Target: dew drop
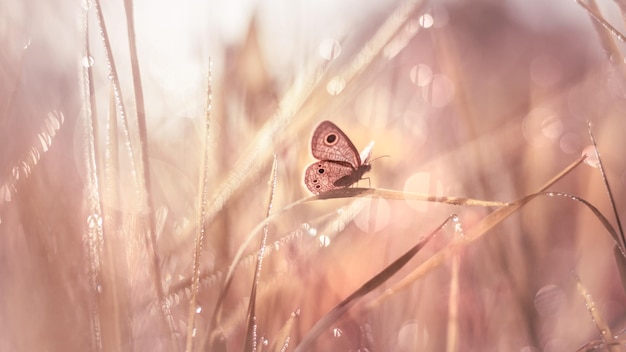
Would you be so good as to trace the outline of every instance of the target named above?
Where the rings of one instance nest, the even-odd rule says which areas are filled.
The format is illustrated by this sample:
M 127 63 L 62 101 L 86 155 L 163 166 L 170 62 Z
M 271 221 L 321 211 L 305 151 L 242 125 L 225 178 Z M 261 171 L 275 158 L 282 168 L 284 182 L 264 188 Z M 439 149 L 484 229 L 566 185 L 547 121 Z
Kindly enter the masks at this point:
M 562 133 L 563 129 L 563 124 L 557 115 L 552 115 L 542 121 L 543 126 L 542 127 L 542 132 L 547 138 L 552 139 L 556 139 L 560 137 Z
M 619 63 L 621 60 L 621 55 L 611 54 L 609 57 L 609 61 L 613 63 Z
M 404 36 L 399 37 L 396 39 L 390 42 L 384 47 L 383 52 L 384 57 L 388 59 L 392 59 L 405 48 L 409 38 L 407 38 L 409 35 L 405 33 Z
M 31 167 L 30 166 L 26 161 L 22 161 L 21 166 L 22 164 L 22 169 L 24 174 L 27 176 L 29 175 L 31 171 Z
M 28 38 L 24 41 L 22 48 L 25 50 L 29 48 L 31 44 L 31 40 L 32 39 Z
M 192 331 L 192 337 L 196 337 L 197 333 L 197 328 L 193 328 Z
M 202 308 L 201 306 L 197 306 L 195 311 L 197 315 L 198 314 L 201 313 L 202 309 Z
M 166 273 L 163 280 L 164 284 L 169 286 L 170 285 L 172 281 L 172 277 L 171 274 L 167 273 L 167 275 Z
M 332 38 L 326 38 L 320 43 L 319 48 L 319 53 L 321 57 L 327 60 L 333 60 L 337 58 L 341 55 L 342 49 L 341 44 L 336 40 Z
M 311 236 L 313 237 L 317 235 L 317 229 L 313 227 L 309 228 L 311 229 L 308 229 L 307 233 Z
M 454 222 L 458 222 L 459 220 L 459 219 L 458 215 L 454 214 L 452 214 L 451 217 L 451 221 Z
M 52 111 L 48 113 L 48 118 L 53 125 L 54 129 L 57 130 L 59 129 L 61 125 L 64 121 L 64 114 L 58 111 Z
M 565 133 L 560 139 L 560 147 L 563 152 L 568 154 L 572 154 L 578 151 L 581 146 L 581 142 L 580 138 L 577 134 L 573 133 Z
M 319 238 L 320 246 L 323 247 L 327 247 L 329 246 L 331 241 L 329 237 L 325 235 L 321 235 Z
M 590 146 L 585 147 L 582 153 L 583 156 L 586 156 L 585 163 L 586 164 L 591 167 L 595 168 L 599 168 L 600 164 L 599 163 L 599 159 L 598 154 L 596 148 L 592 145 L 588 145 Z
M 41 145 L 43 153 L 44 152 L 46 152 L 51 144 L 52 142 L 52 138 L 47 134 L 43 132 L 39 132 L 37 136 Z
M 342 336 L 343 335 L 343 331 L 339 328 L 335 328 L 332 330 L 333 336 L 333 337 L 338 338 Z
M 551 109 L 545 108 L 535 108 L 526 115 L 522 122 L 522 133 L 526 140 L 532 145 L 541 146 L 560 138 L 563 130 L 563 125 L 557 113 Z
M 87 68 L 93 66 L 94 62 L 94 60 L 92 56 L 86 56 L 82 58 L 81 62 L 83 66 L 83 67 Z
M 398 331 L 397 336 L 397 340 L 396 345 L 398 348 L 398 350 L 407 351 L 420 350 L 425 348 L 428 342 L 428 336 L 429 338 L 428 330 L 416 321 L 406 321 Z
M 40 158 L 40 154 L 39 150 L 34 147 L 31 147 L 30 151 L 29 149 L 28 158 L 31 159 L 26 161 L 31 163 L 27 165 L 35 165 L 36 165 L 38 161 Z M 41 142 L 43 137 L 39 136 Z M 43 146 L 45 146 L 45 141 L 43 141 Z M 47 149 L 47 147 L 43 147 L 45 148 L 44 153 Z M 26 164 L 25 167 L 28 167 Z
M 423 64 L 419 64 L 412 67 L 409 73 L 410 80 L 414 84 L 421 87 L 427 86 L 431 82 L 433 78 L 433 74 L 432 69 L 427 65 Z
M 96 286 L 96 290 L 98 294 L 101 294 L 103 292 L 103 288 L 101 284 L 99 284 Z
M 538 290 L 535 296 L 534 301 L 535 308 L 540 315 L 545 317 L 548 316 L 555 316 L 562 308 L 566 301 L 566 297 L 562 289 L 555 285 L 551 284 L 552 285 L 547 285 Z
M 82 6 L 84 10 L 88 10 L 93 6 L 93 2 L 89 0 L 87 0 L 82 2 Z
M 101 227 L 102 225 L 102 218 L 97 214 L 90 214 L 87 219 L 87 222 L 89 229 L 93 229 L 97 227 Z
M 333 77 L 328 83 L 326 87 L 327 88 L 327 92 L 331 95 L 338 95 L 342 92 L 345 87 L 346 83 L 345 81 L 346 80 L 341 77 Z
M 44 121 L 42 128 L 42 133 L 45 133 L 49 135 L 54 136 L 56 132 L 55 125 L 53 121 L 55 119 L 52 117 L 48 116 Z
M 419 21 L 420 25 L 424 28 L 431 28 L 434 22 L 432 15 L 428 14 L 425 14 L 419 17 Z
M 263 337 L 261 339 L 261 344 L 264 346 L 268 346 L 269 344 L 269 343 L 268 339 L 267 339 Z
M 8 185 L 6 184 L 5 184 L 1 187 L 0 188 L 0 201 L 10 202 L 12 198 L 11 193 L 11 191 Z

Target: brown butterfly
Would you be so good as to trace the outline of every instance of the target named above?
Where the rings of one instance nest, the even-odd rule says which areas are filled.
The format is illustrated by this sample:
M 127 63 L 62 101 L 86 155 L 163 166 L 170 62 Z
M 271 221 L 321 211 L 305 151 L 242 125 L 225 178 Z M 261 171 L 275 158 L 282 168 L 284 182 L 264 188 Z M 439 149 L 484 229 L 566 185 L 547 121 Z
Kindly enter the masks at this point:
M 365 172 L 368 172 L 371 168 L 369 161 L 371 149 L 373 142 L 364 150 L 364 160 L 362 161 L 361 156 L 354 145 L 343 131 L 330 121 L 323 121 L 318 125 L 313 134 L 311 146 L 313 156 L 320 160 L 307 167 L 305 174 L 304 181 L 307 187 L 312 193 L 317 194 L 339 188 L 345 188 L 360 180 Z

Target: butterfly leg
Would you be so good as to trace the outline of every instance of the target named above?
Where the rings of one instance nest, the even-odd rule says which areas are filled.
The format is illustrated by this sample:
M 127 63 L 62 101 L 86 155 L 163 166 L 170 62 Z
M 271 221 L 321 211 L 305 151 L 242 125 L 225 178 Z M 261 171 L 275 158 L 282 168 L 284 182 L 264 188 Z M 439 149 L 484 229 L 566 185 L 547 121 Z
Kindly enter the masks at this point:
M 366 188 L 371 188 L 371 181 L 369 177 L 364 177 L 366 178 L 362 178 L 357 181 L 354 185 L 356 188 L 358 185 L 359 181 L 363 180 L 367 180 L 368 182 L 368 187 Z

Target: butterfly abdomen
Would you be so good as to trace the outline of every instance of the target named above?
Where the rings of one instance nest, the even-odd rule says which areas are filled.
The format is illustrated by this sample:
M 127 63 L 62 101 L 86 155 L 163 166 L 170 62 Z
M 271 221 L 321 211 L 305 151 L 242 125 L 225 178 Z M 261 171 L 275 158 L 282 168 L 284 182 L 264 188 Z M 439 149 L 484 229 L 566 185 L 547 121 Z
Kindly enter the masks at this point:
M 357 182 L 363 178 L 362 176 L 367 172 L 371 170 L 371 164 L 363 164 L 358 167 L 354 172 L 348 175 L 342 177 L 336 180 L 333 185 L 337 187 L 344 187 L 342 188 L 348 187 Z

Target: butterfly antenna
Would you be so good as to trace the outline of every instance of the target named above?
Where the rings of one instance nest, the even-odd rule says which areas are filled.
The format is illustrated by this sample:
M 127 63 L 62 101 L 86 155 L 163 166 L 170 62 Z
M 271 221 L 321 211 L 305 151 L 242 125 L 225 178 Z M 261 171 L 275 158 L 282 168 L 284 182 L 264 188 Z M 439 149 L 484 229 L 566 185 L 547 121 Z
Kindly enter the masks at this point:
M 388 155 L 384 155 L 377 157 L 373 159 L 369 160 L 369 164 L 370 163 L 378 159 L 385 157 L 391 157 Z

